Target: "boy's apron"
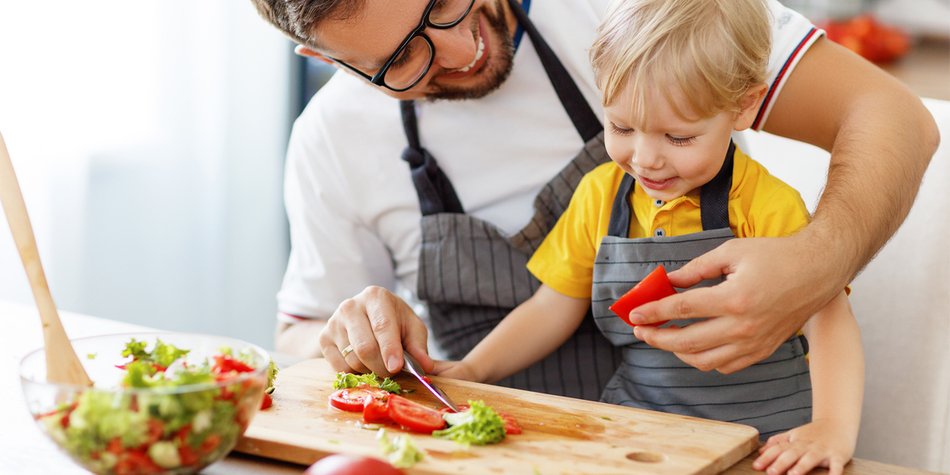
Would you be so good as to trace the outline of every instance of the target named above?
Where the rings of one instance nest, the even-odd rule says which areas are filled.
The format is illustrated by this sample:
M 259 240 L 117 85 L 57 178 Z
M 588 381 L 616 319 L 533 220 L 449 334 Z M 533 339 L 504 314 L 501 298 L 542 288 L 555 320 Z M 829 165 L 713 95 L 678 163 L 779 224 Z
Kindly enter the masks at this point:
M 417 291 L 419 298 L 427 302 L 432 336 L 451 359 L 460 360 L 497 325 L 510 311 L 533 294 L 541 284 L 525 269 L 527 262 L 567 206 L 575 188 L 583 175 L 609 159 L 603 145 L 601 123 L 565 69 L 528 19 L 520 4 L 508 0 L 520 23 L 528 35 L 564 108 L 585 143 L 578 155 L 540 191 L 534 202 L 535 213 L 530 223 L 518 233 L 509 236 L 492 224 L 466 214 L 450 182 L 431 156 L 419 143 L 414 104 L 406 100 L 400 106 L 409 145 L 402 156 L 410 165 L 413 181 L 420 199 L 422 235 Z M 506 386 L 574 397 L 597 400 L 620 360 L 620 352 L 600 334 L 589 317 L 565 344 L 542 361 L 498 383 Z
M 592 310 L 596 324 L 607 338 L 623 351 L 623 361 L 608 384 L 602 398 L 604 402 L 751 425 L 758 429 L 762 438 L 808 423 L 811 417 L 811 389 L 808 366 L 805 357 L 807 343 L 803 337 L 796 336 L 785 342 L 767 359 L 734 374 L 724 375 L 716 371 L 703 372 L 682 362 L 673 353 L 655 348 L 635 338 L 630 327 L 609 310 L 609 306 L 660 264 L 669 270 L 674 270 L 734 237 L 728 219 L 728 197 L 732 181 L 734 144 L 730 144 L 723 167 L 714 179 L 702 187 L 700 194 L 702 232 L 672 237 L 628 238 L 631 219 L 636 219 L 631 209 L 631 198 L 635 181 L 629 174 L 623 177 L 613 205 L 608 230 L 599 247 L 593 271 Z M 722 279 L 711 279 L 699 285 L 714 285 Z M 677 320 L 679 326 L 688 325 L 692 320 Z

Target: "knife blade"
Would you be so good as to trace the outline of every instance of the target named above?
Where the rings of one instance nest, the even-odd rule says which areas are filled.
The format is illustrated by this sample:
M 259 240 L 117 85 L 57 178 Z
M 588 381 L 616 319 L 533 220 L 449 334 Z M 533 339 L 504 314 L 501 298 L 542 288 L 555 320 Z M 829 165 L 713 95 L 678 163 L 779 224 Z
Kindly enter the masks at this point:
M 439 400 L 454 412 L 459 412 L 458 408 L 444 392 L 429 380 L 421 366 L 409 353 L 404 352 L 404 362 L 403 370 L 409 373 L 419 380 L 421 384 L 425 387 Z

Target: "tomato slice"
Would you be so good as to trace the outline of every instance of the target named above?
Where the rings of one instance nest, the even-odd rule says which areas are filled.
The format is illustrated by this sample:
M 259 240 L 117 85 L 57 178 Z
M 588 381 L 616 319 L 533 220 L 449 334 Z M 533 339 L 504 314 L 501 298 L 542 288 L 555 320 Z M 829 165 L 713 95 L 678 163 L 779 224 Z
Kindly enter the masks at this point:
M 266 393 L 263 396 L 260 409 L 263 410 L 267 409 L 273 405 L 273 400 L 271 395 Z
M 522 429 L 520 425 L 514 417 L 509 414 L 503 413 L 498 413 L 504 422 L 505 428 L 505 433 L 508 435 L 513 435 L 522 434 Z
M 371 397 L 365 400 L 363 411 L 363 421 L 366 423 L 386 423 L 391 421 L 389 414 L 388 397 L 382 398 Z
M 348 388 L 337 390 L 329 396 L 329 401 L 330 405 L 342 410 L 352 412 L 362 412 L 367 398 L 382 398 L 387 397 L 389 393 L 384 390 L 366 385 L 360 385 L 353 388 Z
M 397 395 L 393 395 L 389 397 L 389 416 L 394 422 L 411 431 L 431 434 L 434 430 L 438 430 L 444 428 L 446 424 L 442 417 L 441 413 L 435 410 L 419 404 Z
M 254 371 L 254 368 L 243 362 L 228 355 L 215 355 L 214 357 L 215 363 L 212 369 L 214 373 L 228 373 L 233 371 L 240 373 Z
M 629 316 L 630 312 L 636 308 L 647 303 L 672 295 L 676 293 L 668 278 L 664 267 L 660 265 L 645 278 L 628 291 L 609 307 L 616 315 L 629 325 L 637 326 L 630 321 Z M 654 323 L 649 325 L 661 325 L 667 321 Z

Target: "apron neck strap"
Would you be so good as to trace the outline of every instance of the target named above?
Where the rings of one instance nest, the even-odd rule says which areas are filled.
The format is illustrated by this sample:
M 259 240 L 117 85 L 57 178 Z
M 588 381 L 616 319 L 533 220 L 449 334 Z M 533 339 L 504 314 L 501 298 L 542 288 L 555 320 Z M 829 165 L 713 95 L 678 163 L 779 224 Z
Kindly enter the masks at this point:
M 720 229 L 729 227 L 728 204 L 729 194 L 732 184 L 735 144 L 731 139 L 722 167 L 715 177 L 701 188 L 700 193 L 701 219 L 704 230 Z
M 702 187 L 700 191 L 700 208 L 703 231 L 725 228 L 729 228 L 728 201 L 732 183 L 735 147 L 734 142 L 730 142 L 723 164 L 716 176 Z M 635 179 L 629 174 L 625 173 L 620 184 L 612 206 L 607 235 L 618 237 L 628 237 L 632 216 L 631 196 L 635 188 Z
M 536 51 L 550 81 L 554 88 L 562 105 L 573 123 L 575 128 L 585 143 L 592 139 L 602 131 L 603 127 L 598 118 L 564 66 L 533 24 L 517 0 L 507 0 L 519 23 L 528 35 Z
M 464 209 L 451 182 L 432 155 L 420 145 L 414 101 L 400 101 L 400 107 L 403 125 L 408 143 L 407 147 L 403 149 L 401 158 L 409 164 L 411 177 L 419 199 L 421 215 L 426 216 L 441 213 L 464 213 Z

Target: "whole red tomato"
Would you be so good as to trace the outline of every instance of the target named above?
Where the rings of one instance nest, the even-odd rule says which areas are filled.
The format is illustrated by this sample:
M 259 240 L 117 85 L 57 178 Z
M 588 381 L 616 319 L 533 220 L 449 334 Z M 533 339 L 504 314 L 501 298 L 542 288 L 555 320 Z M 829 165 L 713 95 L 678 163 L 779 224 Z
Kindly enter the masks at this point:
M 303 475 L 399 475 L 403 473 L 401 470 L 397 469 L 388 463 L 372 457 L 347 455 L 343 454 L 334 454 L 321 459 L 306 469 Z

